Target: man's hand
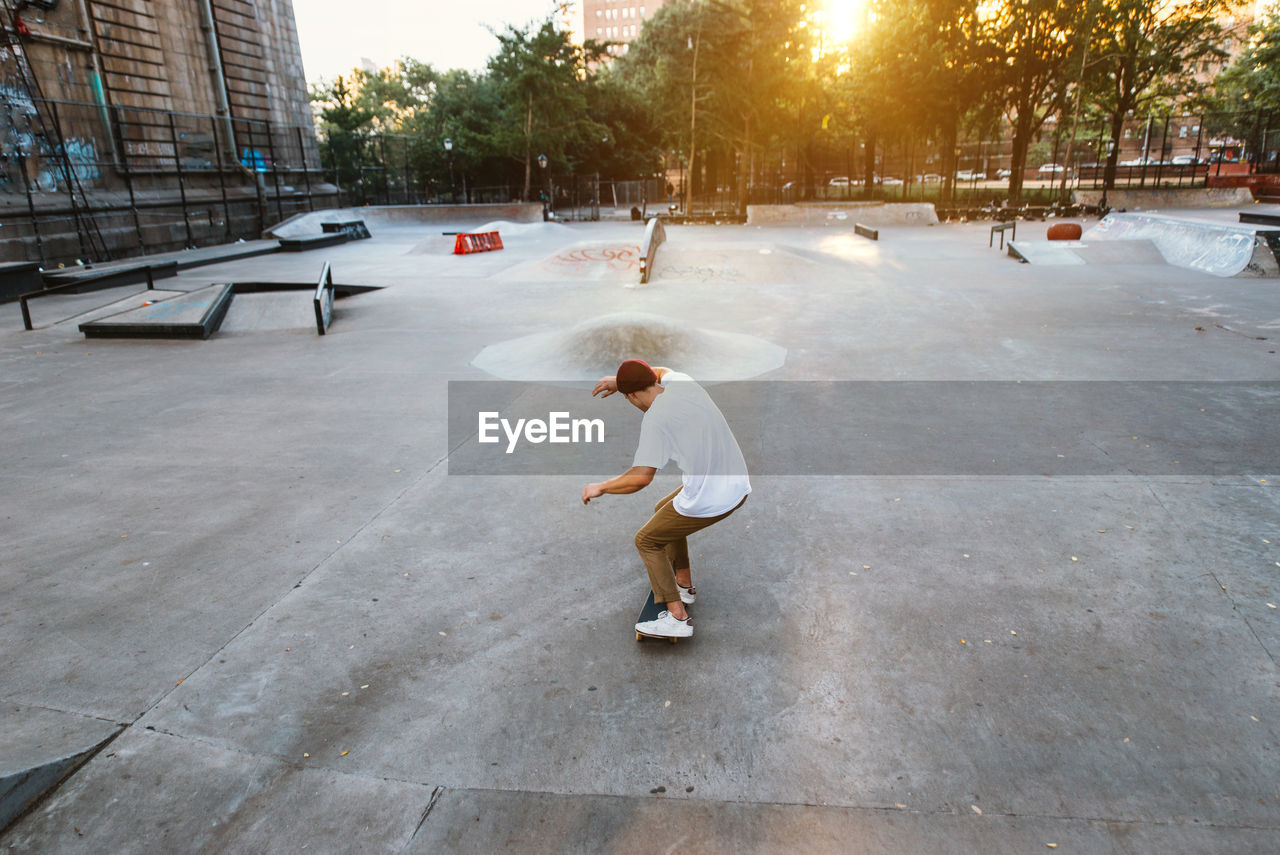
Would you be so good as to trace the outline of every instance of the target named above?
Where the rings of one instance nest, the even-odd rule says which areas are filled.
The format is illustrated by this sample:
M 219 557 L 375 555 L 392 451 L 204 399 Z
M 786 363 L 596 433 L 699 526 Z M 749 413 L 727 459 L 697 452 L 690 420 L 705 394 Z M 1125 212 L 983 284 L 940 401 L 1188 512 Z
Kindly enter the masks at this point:
M 602 484 L 598 483 L 592 483 L 585 486 L 582 491 L 582 502 L 586 506 L 592 498 L 597 498 L 605 494 L 605 491 Z
M 618 391 L 616 376 L 607 376 L 600 379 L 596 384 L 592 391 L 592 396 L 608 397 Z

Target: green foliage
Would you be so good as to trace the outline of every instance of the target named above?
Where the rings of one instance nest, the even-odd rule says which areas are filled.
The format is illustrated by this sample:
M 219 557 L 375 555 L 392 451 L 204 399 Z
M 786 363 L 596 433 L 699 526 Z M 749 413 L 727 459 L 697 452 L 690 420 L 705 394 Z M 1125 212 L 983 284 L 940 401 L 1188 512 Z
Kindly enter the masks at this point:
M 1115 143 L 1108 159 L 1104 182 L 1107 189 L 1114 186 L 1122 130 L 1126 118 L 1161 104 L 1167 106 L 1177 99 L 1196 90 L 1195 71 L 1201 60 L 1226 56 L 1220 45 L 1222 30 L 1217 20 L 1236 6 L 1235 0 L 1196 0 L 1181 4 L 1152 4 L 1145 0 L 1096 0 L 1090 8 L 1094 21 L 1090 54 L 1099 58 L 1094 64 L 1087 64 L 1083 84 L 1090 91 L 1094 105 L 1109 119 L 1110 138 Z
M 1203 105 L 1218 112 L 1240 112 L 1248 110 L 1280 110 L 1280 11 L 1274 10 L 1250 28 L 1246 45 L 1241 55 L 1217 77 L 1211 90 L 1202 101 Z
M 660 8 L 616 66 L 617 81 L 636 92 L 647 107 L 662 144 L 680 157 L 690 173 L 695 192 L 703 174 L 698 156 L 718 155 L 718 162 L 736 161 L 739 165 L 736 176 L 740 206 L 745 205 L 749 178 L 754 160 L 766 147 L 794 139 L 800 127 L 813 134 L 823 114 L 815 109 L 819 87 L 809 56 L 803 3 L 790 0 L 673 0 Z M 808 117 L 797 120 L 807 107 Z
M 1011 197 L 1019 197 L 1024 166 L 1045 158 L 1044 125 L 1054 117 L 1058 142 L 1078 130 L 1078 121 L 1110 119 L 1115 136 L 1133 114 L 1182 103 L 1199 87 L 1193 72 L 1205 61 L 1223 56 L 1220 23 L 1238 0 L 1187 0 L 1175 3 L 1122 0 L 869 0 L 851 44 L 833 44 L 819 28 L 823 5 L 809 0 L 669 0 L 645 24 L 625 55 L 606 63 L 605 44 L 575 45 L 553 19 L 495 32 L 499 47 L 482 72 L 440 71 L 408 57 L 375 73 L 357 70 L 313 91 L 320 126 L 328 132 L 328 162 L 359 156 L 367 134 L 403 134 L 413 139 L 411 159 L 418 183 L 442 194 L 450 182 L 518 185 L 526 198 L 541 180 L 535 163 L 545 153 L 555 174 L 571 170 L 626 180 L 683 167 L 695 192 L 704 183 L 735 192 L 745 206 L 751 184 L 775 182 L 786 161 L 787 176 L 814 185 L 817 153 L 841 152 L 868 177 L 877 169 L 874 155 L 904 153 L 907 171 L 939 171 L 948 177 L 938 192 L 947 199 L 962 140 L 1013 136 Z M 1243 56 L 1200 96 L 1200 104 L 1232 109 L 1280 108 L 1280 13 L 1258 25 Z M 913 159 L 917 150 L 929 152 L 929 166 Z

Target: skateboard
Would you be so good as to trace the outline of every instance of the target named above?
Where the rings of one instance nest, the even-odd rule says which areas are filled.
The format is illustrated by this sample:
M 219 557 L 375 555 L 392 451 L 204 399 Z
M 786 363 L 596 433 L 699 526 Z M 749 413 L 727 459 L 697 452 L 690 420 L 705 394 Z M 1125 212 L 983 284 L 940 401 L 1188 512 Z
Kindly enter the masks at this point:
M 652 590 L 648 590 L 646 601 L 636 621 L 638 623 L 654 620 L 666 608 L 665 604 L 659 604 L 655 602 Z M 636 630 L 636 641 L 642 641 L 648 638 L 668 641 L 674 645 L 679 639 L 675 637 L 649 635 Z

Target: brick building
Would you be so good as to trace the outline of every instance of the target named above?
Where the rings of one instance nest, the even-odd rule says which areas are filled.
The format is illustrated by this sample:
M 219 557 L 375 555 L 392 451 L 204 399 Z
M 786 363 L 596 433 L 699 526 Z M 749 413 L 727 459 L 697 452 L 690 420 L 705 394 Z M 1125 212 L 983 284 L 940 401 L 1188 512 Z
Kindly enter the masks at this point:
M 654 15 L 664 0 L 583 0 L 583 19 L 582 38 L 600 41 L 622 42 L 609 50 L 616 56 L 626 53 L 628 43 L 638 36 L 643 23 Z
M 0 260 L 95 260 L 216 243 L 252 235 L 297 211 L 322 206 L 320 197 L 334 189 L 320 183 L 320 161 L 290 0 L 3 0 L 0 10 L 0 210 Z

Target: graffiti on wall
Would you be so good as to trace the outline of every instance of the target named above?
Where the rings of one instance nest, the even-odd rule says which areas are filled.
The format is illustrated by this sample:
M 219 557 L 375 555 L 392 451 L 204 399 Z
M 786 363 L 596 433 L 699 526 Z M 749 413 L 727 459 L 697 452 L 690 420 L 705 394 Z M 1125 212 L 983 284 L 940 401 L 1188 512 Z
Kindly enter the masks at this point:
M 23 87 L 0 81 L 0 191 L 26 192 L 29 187 L 33 192 L 54 193 L 64 190 L 68 180 L 82 184 L 91 184 L 102 178 L 97 143 L 92 138 L 69 137 L 60 144 L 46 132 L 36 105 Z

